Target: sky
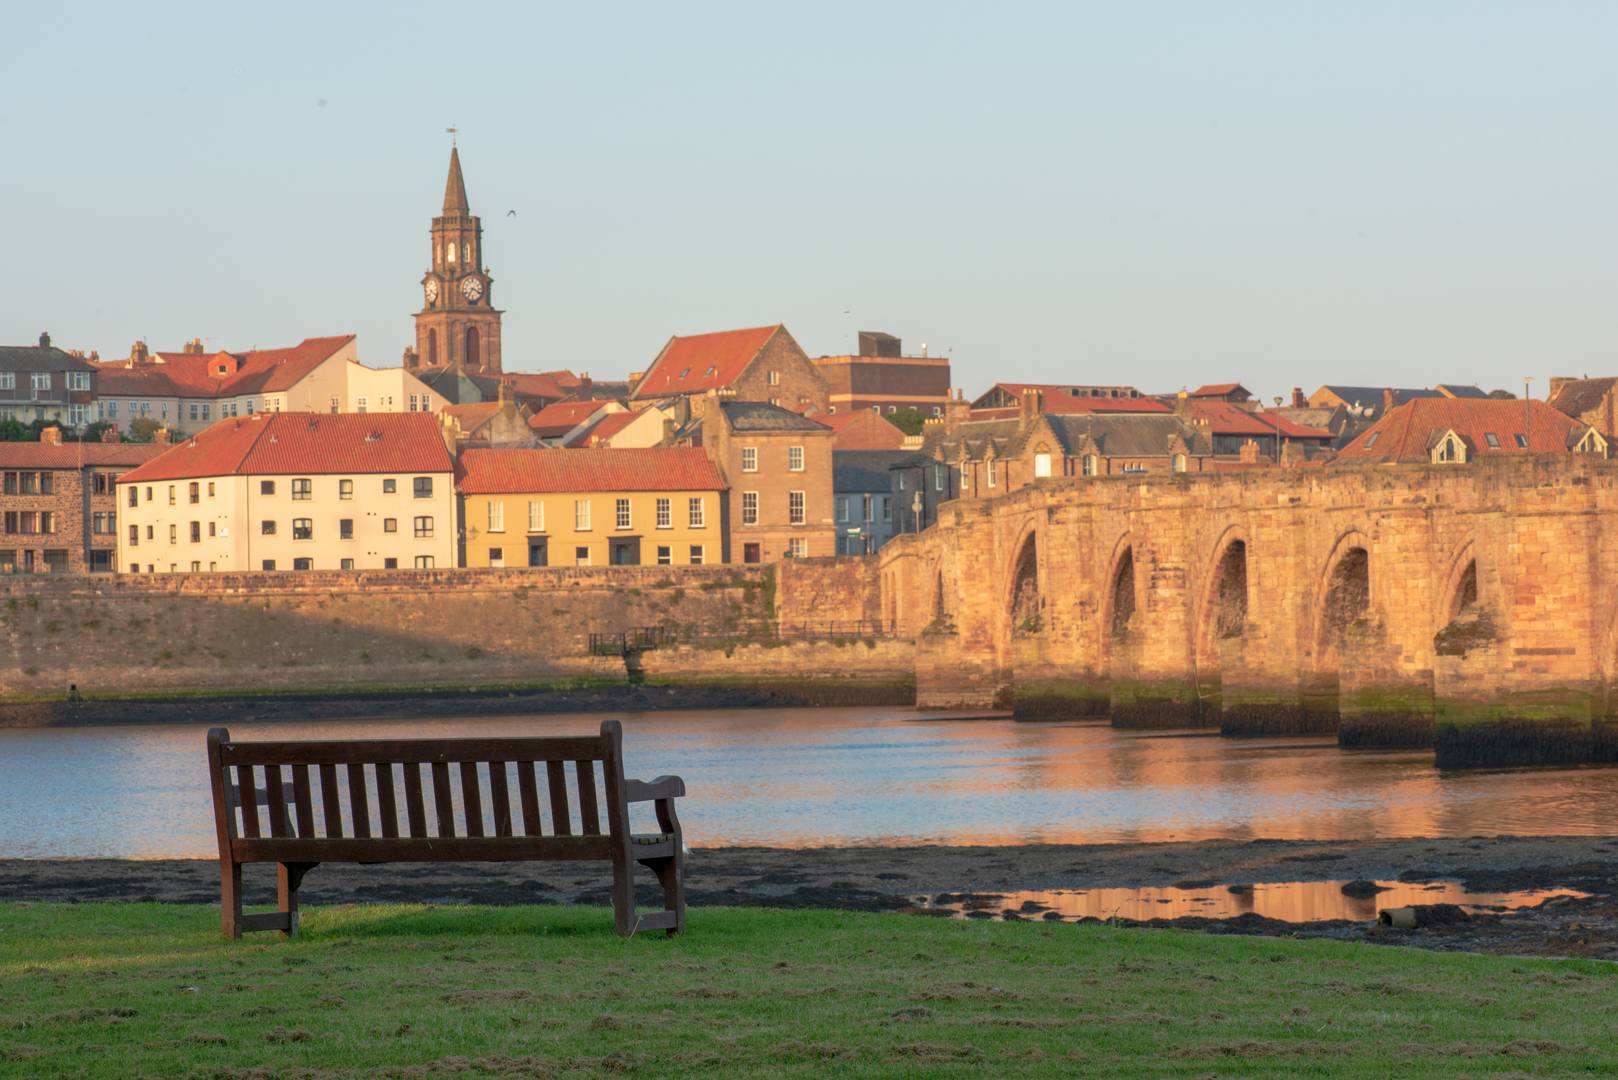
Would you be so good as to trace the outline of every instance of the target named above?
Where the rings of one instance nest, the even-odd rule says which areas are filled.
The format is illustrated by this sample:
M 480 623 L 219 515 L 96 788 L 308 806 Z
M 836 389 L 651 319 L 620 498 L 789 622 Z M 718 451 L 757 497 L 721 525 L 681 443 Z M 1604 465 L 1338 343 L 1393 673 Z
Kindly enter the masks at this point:
M 0 343 L 28 344 L 47 328 L 57 345 L 124 357 L 135 339 L 169 350 L 194 337 L 233 351 L 352 331 L 364 363 L 393 366 L 410 343 L 454 125 L 503 325 L 507 370 L 574 369 L 605 380 L 644 368 L 670 335 L 784 322 L 810 356 L 852 351 L 858 329 L 884 330 L 952 360 L 954 382 L 974 394 L 997 380 L 1133 384 L 1151 393 L 1238 379 L 1265 398 L 1326 383 L 1412 386 L 1455 381 L 1521 390 L 1524 377 L 1618 372 L 1618 5 L 1605 0 L 1277 2 L 668 4 L 34 4 L 0 0 L 8 41 L 0 78 Z

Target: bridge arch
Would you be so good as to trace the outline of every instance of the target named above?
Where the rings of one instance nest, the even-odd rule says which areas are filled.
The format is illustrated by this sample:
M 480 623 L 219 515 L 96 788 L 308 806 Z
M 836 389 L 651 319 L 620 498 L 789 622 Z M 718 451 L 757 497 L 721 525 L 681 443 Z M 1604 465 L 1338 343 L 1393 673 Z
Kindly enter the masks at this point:
M 1109 561 L 1104 595 L 1103 634 L 1109 657 L 1114 644 L 1128 638 L 1135 613 L 1139 608 L 1139 590 L 1136 569 L 1135 544 L 1132 535 L 1126 531 L 1116 542 Z
M 1479 606 L 1481 599 L 1475 543 L 1469 538 L 1457 550 L 1450 562 L 1442 595 L 1444 604 L 1436 611 L 1440 628 L 1451 622 L 1464 611 Z
M 1250 607 L 1249 562 L 1249 540 L 1246 530 L 1239 525 L 1230 525 L 1220 534 L 1208 555 L 1194 631 L 1195 662 L 1199 675 L 1208 674 L 1217 679 L 1221 664 L 1220 641 L 1240 636 L 1247 621 Z
M 1039 535 L 1036 527 L 1030 523 L 1023 531 L 1013 548 L 1014 553 L 1009 574 L 1010 585 L 1006 597 L 1006 608 L 1009 618 L 1012 636 L 1036 633 L 1042 626 L 1044 603 L 1040 588 L 1039 555 Z
M 1323 568 L 1317 589 L 1316 616 L 1316 645 L 1323 666 L 1327 661 L 1335 670 L 1337 649 L 1348 626 L 1370 610 L 1372 593 L 1370 556 L 1371 542 L 1367 533 L 1356 527 L 1344 531 L 1335 542 Z

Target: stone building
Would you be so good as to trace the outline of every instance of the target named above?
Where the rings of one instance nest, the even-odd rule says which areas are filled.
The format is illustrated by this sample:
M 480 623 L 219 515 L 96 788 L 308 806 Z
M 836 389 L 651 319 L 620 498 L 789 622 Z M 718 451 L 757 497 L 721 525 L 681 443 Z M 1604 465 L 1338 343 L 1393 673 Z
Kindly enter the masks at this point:
M 1522 453 L 1586 454 L 1604 458 L 1609 455 L 1609 440 L 1593 425 L 1570 417 L 1543 402 L 1531 400 L 1458 399 L 1422 397 L 1393 408 L 1336 454 L 1337 463 L 1408 463 L 1463 464 L 1483 458 Z
M 1559 412 L 1586 425 L 1594 427 L 1608 439 L 1618 436 L 1618 405 L 1614 404 L 1618 396 L 1618 378 L 1611 377 L 1593 378 L 1551 377 L 1547 402 Z
M 447 441 L 458 448 L 475 447 L 500 447 L 517 448 L 539 446 L 540 439 L 530 426 L 528 412 L 510 398 L 502 396 L 498 400 L 474 404 L 445 406 L 440 415 Z
M 833 493 L 832 429 L 814 420 L 779 406 L 712 394 L 686 399 L 687 419 L 668 438 L 673 445 L 701 446 L 720 471 L 730 491 L 726 561 L 744 563 L 778 562 L 781 558 L 827 556 L 836 553 Z
M 431 222 L 431 265 L 422 278 L 423 307 L 416 315 L 416 349 L 405 354 L 405 367 L 412 369 L 453 368 L 476 374 L 497 375 L 502 371 L 501 336 L 501 312 L 492 307 L 492 279 L 483 261 L 482 227 L 479 216 L 471 214 L 457 149 L 452 149 L 441 214 Z
M 904 356 L 900 338 L 881 332 L 863 331 L 858 334 L 858 353 L 849 355 L 815 357 L 812 362 L 828 384 L 828 414 L 839 414 L 860 411 L 891 413 L 911 408 L 927 415 L 942 416 L 951 388 L 950 360 L 946 357 L 929 357 L 924 352 L 918 356 Z
M 37 421 L 48 421 L 79 430 L 96 420 L 95 403 L 98 387 L 98 368 L 83 358 L 54 347 L 48 333 L 42 333 L 35 346 L 0 346 L 0 419 L 11 419 L 27 424 Z
M 830 404 L 827 382 L 783 325 L 777 325 L 671 338 L 642 377 L 632 380 L 631 405 L 722 392 L 738 402 L 764 402 L 809 415 L 826 413 Z
M 1129 386 L 1015 383 L 997 383 L 969 404 L 974 418 L 988 420 L 1019 416 L 1022 411 L 1024 398 L 1030 393 L 1040 394 L 1043 410 L 1054 415 L 1099 413 L 1164 414 L 1172 411 L 1172 407 Z
M 120 521 L 117 565 L 131 573 L 421 569 L 456 566 L 457 526 L 453 463 L 436 416 L 424 413 L 373 414 L 256 413 L 252 416 L 220 421 L 121 477 L 117 486 Z
M 38 442 L 0 442 L 0 574 L 111 572 L 114 568 L 117 533 L 116 481 L 123 473 L 146 462 L 167 448 L 163 445 L 110 442 L 63 443 L 60 428 L 45 427 Z
M 689 446 L 633 449 L 524 450 L 468 449 L 459 456 L 457 481 L 465 526 L 464 567 L 696 565 L 723 562 L 726 513 L 725 482 L 703 450 Z

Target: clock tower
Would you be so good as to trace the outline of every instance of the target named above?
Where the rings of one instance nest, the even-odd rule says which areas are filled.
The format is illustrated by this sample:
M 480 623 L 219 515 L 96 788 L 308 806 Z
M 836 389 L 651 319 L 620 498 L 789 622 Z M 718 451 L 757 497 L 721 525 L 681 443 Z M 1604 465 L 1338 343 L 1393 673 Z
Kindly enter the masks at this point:
M 483 263 L 481 220 L 470 213 L 457 147 L 452 147 L 442 212 L 431 224 L 431 265 L 422 280 L 424 306 L 416 315 L 416 345 L 413 358 L 407 355 L 407 365 L 413 368 L 457 367 L 474 374 L 499 374 L 501 370 L 501 311 L 492 308 L 491 280 Z

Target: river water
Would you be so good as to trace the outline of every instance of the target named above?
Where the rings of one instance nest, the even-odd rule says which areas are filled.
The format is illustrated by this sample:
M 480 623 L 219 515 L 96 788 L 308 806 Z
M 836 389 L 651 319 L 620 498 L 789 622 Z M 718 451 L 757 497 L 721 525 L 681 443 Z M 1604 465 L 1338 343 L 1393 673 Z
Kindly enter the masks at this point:
M 1100 843 L 1221 839 L 1359 839 L 1427 836 L 1607 834 L 1618 830 L 1618 771 L 1598 768 L 1439 773 L 1428 751 L 1340 751 L 1331 736 L 1228 740 L 1207 732 L 1121 732 L 1101 722 L 1019 723 L 1000 718 L 940 719 L 901 708 L 622 713 L 628 772 L 643 779 L 668 772 L 684 776 L 689 794 L 679 813 L 692 846 L 775 845 Z M 201 725 L 135 726 L 0 730 L 0 857 L 116 856 L 149 858 L 216 854 Z M 573 734 L 594 733 L 606 713 L 498 718 L 234 724 L 234 739 Z

